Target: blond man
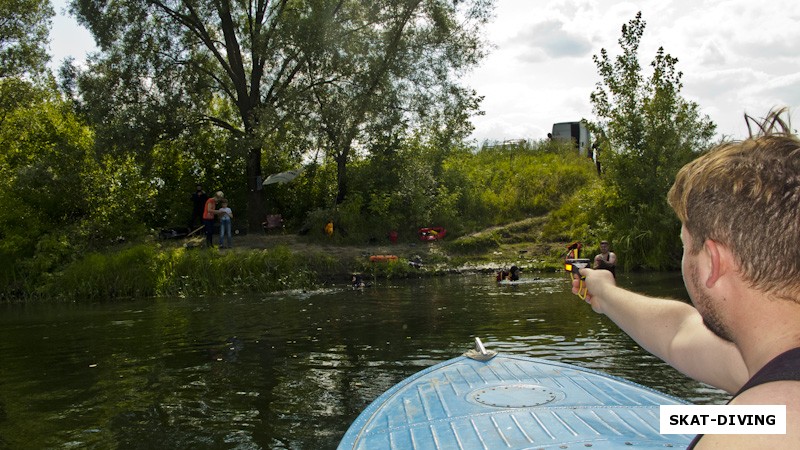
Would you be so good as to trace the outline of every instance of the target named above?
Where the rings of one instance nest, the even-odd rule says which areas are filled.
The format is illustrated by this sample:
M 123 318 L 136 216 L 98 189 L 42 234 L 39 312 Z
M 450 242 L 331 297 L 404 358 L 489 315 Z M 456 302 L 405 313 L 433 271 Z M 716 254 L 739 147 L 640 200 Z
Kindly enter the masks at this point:
M 667 199 L 682 223 L 681 237 L 684 248 L 681 272 L 694 306 L 678 301 L 651 298 L 619 288 L 609 271 L 582 269 L 588 293 L 586 300 L 596 312 L 607 315 L 642 346 L 686 375 L 732 393 L 731 405 L 786 405 L 787 420 L 786 434 L 699 435 L 688 448 L 701 449 L 800 449 L 800 243 L 800 141 L 792 133 L 782 110 L 770 114 L 759 126 L 761 132 L 747 140 L 722 144 L 681 169 Z M 576 293 L 580 284 L 576 280 L 572 290 Z

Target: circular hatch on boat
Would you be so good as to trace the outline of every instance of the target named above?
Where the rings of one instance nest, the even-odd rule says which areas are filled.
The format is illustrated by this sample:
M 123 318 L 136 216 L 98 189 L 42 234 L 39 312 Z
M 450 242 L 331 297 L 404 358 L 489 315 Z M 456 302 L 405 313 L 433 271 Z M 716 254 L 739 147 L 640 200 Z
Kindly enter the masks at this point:
M 521 408 L 532 407 L 546 404 L 564 398 L 563 392 L 553 390 L 544 386 L 534 385 L 497 385 L 499 386 L 486 387 L 473 391 L 467 395 L 468 400 L 477 403 L 489 406 L 504 408 Z

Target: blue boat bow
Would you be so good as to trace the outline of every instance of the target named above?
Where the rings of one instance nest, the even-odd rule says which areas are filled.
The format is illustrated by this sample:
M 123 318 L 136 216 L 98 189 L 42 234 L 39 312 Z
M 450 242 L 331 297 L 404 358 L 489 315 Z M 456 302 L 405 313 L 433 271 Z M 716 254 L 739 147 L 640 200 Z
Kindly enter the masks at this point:
M 659 435 L 659 405 L 688 404 L 682 400 L 620 378 L 568 364 L 536 358 L 498 354 L 487 351 L 476 338 L 476 350 L 421 371 L 395 385 L 370 404 L 355 420 L 339 444 L 340 449 L 564 449 L 686 448 L 693 435 Z

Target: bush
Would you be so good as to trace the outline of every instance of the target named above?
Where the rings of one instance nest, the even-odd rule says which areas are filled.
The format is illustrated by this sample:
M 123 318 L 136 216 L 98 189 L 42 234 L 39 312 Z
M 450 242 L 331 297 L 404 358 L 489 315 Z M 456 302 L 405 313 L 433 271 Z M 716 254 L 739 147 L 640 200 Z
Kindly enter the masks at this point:
M 238 293 L 271 292 L 288 289 L 307 288 L 316 285 L 316 273 L 314 269 L 315 260 L 308 260 L 291 252 L 287 247 L 280 246 L 270 250 L 251 251 L 240 253 L 228 252 L 221 254 L 217 251 L 177 249 L 173 251 L 165 272 L 164 283 L 159 290 L 159 295 L 172 295 L 191 296 L 217 292 L 221 295 Z
M 596 170 L 591 160 L 581 156 L 571 146 L 547 142 L 538 144 L 528 143 L 509 146 L 483 148 L 476 153 L 461 153 L 446 160 L 444 179 L 453 184 L 447 187 L 452 191 L 462 193 L 455 208 L 461 212 L 460 216 L 470 221 L 472 231 L 490 226 L 522 220 L 532 216 L 541 216 L 557 208 L 576 191 L 597 179 Z
M 551 213 L 542 229 L 542 239 L 550 241 L 571 241 L 592 242 L 604 239 L 610 239 L 609 235 L 611 231 L 605 220 L 605 210 L 608 204 L 614 200 L 615 194 L 606 188 L 601 181 L 597 180 L 578 189 L 557 209 Z

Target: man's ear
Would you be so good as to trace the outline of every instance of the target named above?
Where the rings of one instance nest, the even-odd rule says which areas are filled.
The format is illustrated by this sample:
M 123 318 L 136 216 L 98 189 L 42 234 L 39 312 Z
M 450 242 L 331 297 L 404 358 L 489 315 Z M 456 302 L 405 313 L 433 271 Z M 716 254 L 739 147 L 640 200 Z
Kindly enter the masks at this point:
M 709 269 L 708 276 L 706 280 L 706 287 L 710 288 L 730 269 L 730 254 L 725 246 L 720 244 L 713 240 L 709 239 L 704 241 L 703 253 L 705 254 L 707 267 Z

